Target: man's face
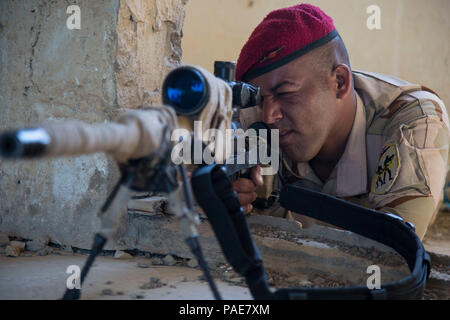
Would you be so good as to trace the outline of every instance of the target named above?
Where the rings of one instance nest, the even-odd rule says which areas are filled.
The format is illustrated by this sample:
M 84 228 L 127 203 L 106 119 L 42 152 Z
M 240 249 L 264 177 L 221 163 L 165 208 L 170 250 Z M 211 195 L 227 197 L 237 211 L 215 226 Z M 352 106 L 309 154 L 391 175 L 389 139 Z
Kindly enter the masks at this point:
M 337 113 L 336 100 L 331 89 L 332 84 L 329 80 L 325 79 L 326 75 L 318 75 L 308 55 L 305 55 L 283 66 L 250 81 L 251 85 L 260 86 L 263 99 L 261 106 L 261 120 L 267 124 L 271 129 L 279 129 L 280 137 L 280 147 L 290 159 L 296 162 L 306 162 L 314 158 L 322 148 L 337 121 Z

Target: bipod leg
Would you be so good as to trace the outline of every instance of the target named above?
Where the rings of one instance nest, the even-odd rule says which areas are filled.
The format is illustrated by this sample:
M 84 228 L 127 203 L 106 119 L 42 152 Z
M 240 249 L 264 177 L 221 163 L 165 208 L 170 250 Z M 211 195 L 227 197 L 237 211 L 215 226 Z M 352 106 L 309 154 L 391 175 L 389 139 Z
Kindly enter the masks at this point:
M 187 222 L 187 218 L 184 216 L 184 226 L 185 232 L 189 235 L 186 239 L 186 242 L 194 256 L 197 260 L 202 270 L 212 292 L 215 299 L 218 300 L 223 300 L 220 294 L 212 276 L 209 270 L 201 249 L 196 230 L 192 230 L 195 228 L 191 221 Z M 185 199 L 188 212 L 193 214 L 194 212 L 193 197 L 192 193 L 191 186 L 188 180 L 185 166 L 182 163 L 179 168 L 183 184 L 184 197 Z
M 78 300 L 81 295 L 81 288 L 88 273 L 96 258 L 100 253 L 103 249 L 107 241 L 107 237 L 99 233 L 95 233 L 94 239 L 92 247 L 88 258 L 81 272 L 80 279 L 80 289 L 75 288 L 71 289 L 67 288 L 62 300 Z M 134 177 L 135 176 L 133 172 L 129 172 L 124 174 L 120 180 L 115 186 L 113 190 L 108 197 L 105 203 L 101 209 L 100 216 L 107 214 L 107 211 L 114 205 L 113 203 L 120 190 L 124 186 L 128 189 Z
M 107 239 L 98 233 L 94 236 L 94 240 L 91 251 L 89 255 L 88 259 L 83 268 L 81 272 L 80 281 L 81 286 L 84 282 L 85 278 L 94 261 L 97 256 L 102 250 L 107 241 Z M 74 288 L 72 289 L 67 289 L 62 299 L 63 300 L 78 300 L 81 295 L 81 289 Z

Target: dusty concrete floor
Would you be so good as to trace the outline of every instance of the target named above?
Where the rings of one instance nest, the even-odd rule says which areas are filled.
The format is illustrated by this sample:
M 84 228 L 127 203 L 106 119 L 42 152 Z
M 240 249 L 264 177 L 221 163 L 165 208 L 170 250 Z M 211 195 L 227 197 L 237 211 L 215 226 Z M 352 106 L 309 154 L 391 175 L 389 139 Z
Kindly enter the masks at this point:
M 195 300 L 214 299 L 206 282 L 198 279 L 202 274 L 201 270 L 180 266 L 155 266 L 151 265 L 147 268 L 138 267 L 139 262 L 148 263 L 149 259 L 137 258 L 122 260 L 102 256 L 97 259 L 82 288 L 82 299 L 92 300 L 117 299 L 125 300 L 134 299 L 164 300 L 169 299 L 190 299 Z M 86 260 L 86 255 L 76 254 L 69 256 L 61 256 L 52 254 L 47 256 L 17 257 L 11 258 L 4 255 L 0 256 L 0 299 L 60 299 L 65 291 L 67 279 L 70 275 L 65 272 L 69 265 L 83 266 Z M 225 299 L 251 299 L 251 295 L 247 288 L 232 285 L 221 281 L 217 281 L 218 288 Z M 164 284 L 161 288 L 145 289 L 139 288 L 149 281 L 151 277 L 158 278 Z
M 408 273 L 401 257 L 391 252 L 382 252 L 372 247 L 364 246 L 360 242 L 348 244 L 334 240 L 316 240 L 294 232 L 284 231 L 269 226 L 253 225 L 252 231 L 261 251 L 272 288 L 293 287 L 328 287 L 360 285 L 361 277 L 358 272 L 364 275 L 364 270 L 358 270 L 369 264 L 380 264 L 394 280 L 398 280 Z M 83 286 L 82 299 L 92 300 L 97 299 L 192 299 L 197 300 L 214 299 L 206 282 L 202 278 L 202 272 L 198 268 L 187 268 L 185 259 L 176 259 L 173 266 L 151 264 L 156 259 L 162 260 L 154 255 L 145 257 L 142 253 L 128 259 L 115 259 L 111 256 L 98 257 Z M 69 252 L 53 247 L 51 254 L 42 256 L 38 253 L 24 252 L 18 257 L 7 257 L 4 250 L 0 254 L 0 299 L 59 299 L 64 294 L 67 277 L 66 269 L 70 265 L 77 265 L 83 267 L 88 255 Z M 431 277 L 428 281 L 424 299 L 450 299 L 450 214 L 442 212 L 424 240 L 424 244 L 432 259 Z M 252 299 L 251 294 L 245 286 L 243 279 L 233 272 L 227 263 L 218 263 L 210 266 L 220 292 L 225 299 Z M 152 278 L 162 285 L 152 289 L 148 288 Z M 350 267 L 352 276 L 342 276 Z M 317 257 L 327 257 L 318 261 Z

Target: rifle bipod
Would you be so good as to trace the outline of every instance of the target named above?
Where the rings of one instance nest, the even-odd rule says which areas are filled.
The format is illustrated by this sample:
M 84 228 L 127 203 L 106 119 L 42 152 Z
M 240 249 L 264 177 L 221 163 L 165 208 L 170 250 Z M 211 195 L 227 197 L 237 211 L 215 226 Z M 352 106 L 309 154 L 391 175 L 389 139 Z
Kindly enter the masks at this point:
M 157 150 L 149 156 L 135 160 L 131 160 L 126 164 L 120 165 L 122 175 L 120 180 L 115 186 L 99 213 L 102 229 L 95 235 L 91 251 L 80 275 L 80 288 L 67 289 L 62 300 L 78 300 L 81 295 L 81 287 L 95 259 L 103 249 L 108 239 L 114 239 L 123 232 L 122 225 L 126 223 L 127 205 L 132 191 L 160 192 L 169 194 L 169 203 L 174 206 L 175 212 L 179 219 L 186 242 L 204 273 L 215 299 L 222 299 L 210 273 L 201 250 L 195 225 L 200 222 L 198 215 L 194 210 L 193 205 L 192 190 L 187 178 L 186 170 L 183 164 L 176 166 L 171 163 L 170 156 L 171 149 L 168 141 L 167 129 L 162 139 L 166 138 Z M 177 178 L 176 174 L 180 172 L 182 183 L 180 188 Z

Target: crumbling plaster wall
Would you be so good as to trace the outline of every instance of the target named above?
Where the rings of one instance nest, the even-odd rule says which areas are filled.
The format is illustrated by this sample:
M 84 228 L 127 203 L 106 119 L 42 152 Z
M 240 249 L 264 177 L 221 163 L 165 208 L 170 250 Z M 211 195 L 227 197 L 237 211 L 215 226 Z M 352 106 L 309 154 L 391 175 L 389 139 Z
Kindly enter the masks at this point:
M 116 71 L 117 87 L 117 101 L 120 106 L 127 108 L 136 108 L 143 104 L 160 104 L 160 89 L 165 75 L 180 63 L 182 55 L 181 46 L 182 30 L 184 18 L 184 7 L 187 1 L 175 0 L 131 1 L 123 1 L 126 5 L 121 6 L 117 28 L 118 44 Z
M 181 40 L 186 0 L 136 0 L 22 1 L 0 0 L 0 130 L 30 126 L 49 121 L 53 122 L 76 118 L 91 123 L 113 120 L 121 110 L 128 108 L 138 108 L 143 104 L 160 103 L 160 88 L 164 75 L 181 61 Z M 93 233 L 100 227 L 96 214 L 119 175 L 114 163 L 102 153 L 80 157 L 48 160 L 14 161 L 0 160 L 0 232 L 31 239 L 49 236 L 53 242 L 85 248 L 90 248 Z M 66 27 L 67 7 L 74 4 L 80 7 L 81 29 L 70 30 Z M 109 243 L 108 248 L 114 247 L 115 243 Z

